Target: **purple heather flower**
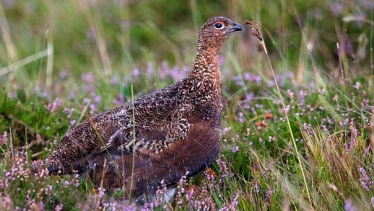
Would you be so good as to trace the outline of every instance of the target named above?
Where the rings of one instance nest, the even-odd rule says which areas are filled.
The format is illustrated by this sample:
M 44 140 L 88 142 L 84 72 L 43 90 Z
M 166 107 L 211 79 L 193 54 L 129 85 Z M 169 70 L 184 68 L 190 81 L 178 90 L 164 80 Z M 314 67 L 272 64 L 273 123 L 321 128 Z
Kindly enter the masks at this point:
M 101 97 L 96 94 L 95 92 L 91 92 L 90 94 L 92 99 L 93 99 L 93 103 L 94 101 L 97 105 L 98 104 L 101 102 Z
M 251 81 L 252 77 L 252 74 L 247 72 L 246 73 L 245 72 L 243 76 L 246 81 Z
M 153 63 L 149 62 L 147 66 L 147 68 L 146 72 L 148 77 L 151 77 L 153 75 L 154 67 Z
M 362 85 L 358 82 L 357 81 L 353 87 L 357 90 L 359 90 L 361 86 Z
M 230 204 L 229 205 L 228 209 L 226 210 L 236 210 L 236 208 L 238 204 L 239 192 L 237 192 L 234 196 Z
M 105 193 L 105 189 L 101 187 L 99 187 L 98 190 L 98 197 L 101 198 L 103 197 Z
M 246 94 L 245 98 L 243 102 L 243 108 L 246 109 L 250 108 L 250 104 L 249 106 L 250 102 L 254 101 L 253 100 L 255 95 L 253 95 L 255 94 L 251 92 L 251 93 Z
M 245 85 L 244 81 L 243 81 L 241 76 L 239 75 L 235 76 L 234 75 L 233 79 L 238 86 L 245 86 Z
M 223 129 L 222 132 L 223 135 L 231 131 L 233 129 L 231 127 L 227 127 Z
M 62 211 L 63 209 L 63 204 L 58 204 L 60 205 L 56 205 L 55 210 L 56 211 Z
M 86 83 L 89 83 L 90 84 L 94 82 L 94 77 L 93 73 L 89 72 L 85 73 L 84 72 L 81 76 L 81 80 Z
M 332 3 L 329 3 L 329 7 L 332 13 L 336 16 L 340 15 L 343 12 L 344 8 L 345 7 L 343 2 L 336 2 Z
M 90 72 L 86 72 L 88 73 L 83 73 L 81 76 L 81 80 L 82 80 L 84 87 L 83 85 L 84 90 L 89 91 L 93 91 L 95 90 L 95 86 L 94 82 L 95 82 L 94 74 Z
M 365 98 L 365 100 L 364 98 L 360 104 L 361 104 L 361 107 L 365 108 L 369 106 L 370 100 L 368 98 Z
M 68 93 L 67 98 L 69 100 L 71 100 L 75 98 L 76 92 L 75 90 L 72 90 Z
M 110 80 L 110 84 L 113 86 L 116 86 L 118 83 L 118 77 L 114 76 L 112 76 Z
M 186 65 L 182 67 L 181 70 L 181 71 L 184 75 L 185 77 L 190 71 L 190 67 Z
M 239 146 L 233 146 L 231 150 L 234 154 L 235 153 L 239 150 Z
M 168 64 L 166 61 L 163 61 L 161 65 L 161 66 L 160 70 L 158 74 L 159 74 L 160 79 L 165 80 L 169 74 L 170 72 Z
M 61 71 L 59 74 L 60 79 L 62 80 L 66 80 L 68 75 L 66 71 Z
M 70 126 L 74 126 L 76 122 L 76 120 L 71 120 L 70 122 Z
M 91 115 L 94 114 L 97 109 L 95 104 L 90 104 L 89 108 L 90 106 L 90 113 Z
M 113 101 L 116 105 L 117 106 L 123 105 L 125 101 L 125 97 L 121 94 L 118 94 L 117 96 Z
M 48 104 L 44 107 L 47 109 L 51 112 L 53 112 L 60 108 L 62 106 L 62 102 L 60 98 L 56 98 L 56 99 L 52 104 Z
M 72 114 L 73 113 L 75 109 L 74 108 L 68 109 L 69 108 L 64 108 L 64 112 L 67 114 L 67 118 L 71 118 Z
M 359 170 L 361 177 L 359 179 L 363 188 L 367 191 L 370 191 L 374 184 L 374 181 L 371 180 L 369 175 L 367 174 L 366 170 L 362 167 L 360 167 Z
M 256 83 L 260 83 L 262 80 L 261 76 L 259 75 L 255 75 L 252 80 L 252 81 Z
M 219 56 L 218 61 L 219 65 L 222 66 L 224 62 L 225 58 L 223 56 Z
M 0 146 L 5 144 L 8 143 L 9 140 L 8 137 L 7 131 L 3 131 L 5 132 L 1 135 L 0 136 Z
M 87 104 L 91 102 L 92 101 L 88 98 L 84 98 L 83 101 L 83 102 Z
M 357 208 L 353 203 L 351 199 L 347 200 L 346 199 L 344 207 L 345 211 L 356 211 L 357 209 Z
M 275 81 L 271 79 L 269 80 L 268 81 L 267 86 L 272 87 L 276 86 L 275 85 Z
M 137 68 L 135 68 L 132 73 L 132 76 L 136 77 L 140 75 L 140 70 Z
M 301 90 L 298 96 L 299 103 L 300 105 L 304 105 L 305 101 L 305 97 L 308 93 L 308 91 L 306 90 Z
M 271 198 L 274 192 L 274 190 L 270 187 L 268 191 L 266 192 L 266 196 L 265 201 L 268 206 L 270 205 Z
M 239 114 L 238 119 L 238 121 L 242 123 L 245 121 L 244 113 L 243 112 L 239 112 L 238 116 Z
M 217 162 L 217 163 L 219 167 L 219 171 L 221 174 L 221 178 L 220 180 L 222 183 L 223 179 L 224 178 L 230 176 L 228 167 L 227 166 L 226 162 L 222 160 L 223 156 L 219 156 L 219 157 L 216 162 Z

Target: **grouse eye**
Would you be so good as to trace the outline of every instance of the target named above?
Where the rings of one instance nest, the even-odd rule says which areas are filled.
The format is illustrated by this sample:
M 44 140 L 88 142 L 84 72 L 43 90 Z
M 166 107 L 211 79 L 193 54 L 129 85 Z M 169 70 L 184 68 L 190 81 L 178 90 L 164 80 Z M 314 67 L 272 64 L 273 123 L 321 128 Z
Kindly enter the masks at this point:
M 223 28 L 223 24 L 221 23 L 217 23 L 213 26 L 217 29 L 222 29 Z

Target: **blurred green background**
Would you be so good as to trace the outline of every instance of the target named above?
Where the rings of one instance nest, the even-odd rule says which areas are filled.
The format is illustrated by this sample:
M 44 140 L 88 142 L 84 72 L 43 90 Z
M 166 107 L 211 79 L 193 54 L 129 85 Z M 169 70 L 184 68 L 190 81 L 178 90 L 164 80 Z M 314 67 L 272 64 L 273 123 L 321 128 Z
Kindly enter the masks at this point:
M 54 67 L 49 70 L 55 79 L 61 71 L 71 74 L 78 74 L 96 69 L 104 71 L 105 75 L 114 73 L 126 74 L 134 68 L 152 61 L 159 63 L 165 60 L 171 65 L 178 64 L 190 65 L 194 57 L 199 27 L 209 18 L 217 15 L 229 17 L 233 20 L 241 23 L 245 20 L 253 20 L 258 22 L 264 36 L 271 58 L 277 69 L 285 69 L 302 75 L 316 67 L 324 72 L 333 73 L 338 69 L 339 61 L 348 66 L 346 74 L 373 73 L 373 1 L 369 0 L 326 0 L 264 1 L 260 0 L 192 1 L 99 1 L 93 0 L 31 1 L 2 0 L 0 8 L 1 27 L 0 52 L 1 81 L 8 81 L 5 67 L 33 55 L 31 61 L 17 69 L 14 80 L 27 87 L 27 80 L 43 76 L 49 62 Z M 240 39 L 230 39 L 231 44 L 239 41 L 239 45 L 228 44 L 224 46 L 222 56 L 227 56 L 227 49 L 234 48 L 235 56 L 239 57 L 244 71 L 251 71 L 258 68 L 257 52 L 249 30 L 240 35 Z M 38 57 L 34 55 L 48 48 L 53 50 L 53 58 L 47 62 L 48 56 Z M 300 83 L 304 80 L 299 78 Z

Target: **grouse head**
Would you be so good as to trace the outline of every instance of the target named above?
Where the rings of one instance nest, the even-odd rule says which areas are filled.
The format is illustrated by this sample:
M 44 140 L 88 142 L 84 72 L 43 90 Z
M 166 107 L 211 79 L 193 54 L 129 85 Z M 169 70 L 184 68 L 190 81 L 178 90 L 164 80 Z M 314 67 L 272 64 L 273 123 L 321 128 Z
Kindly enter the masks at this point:
M 208 19 L 206 23 L 204 24 L 200 30 L 199 38 L 198 43 L 198 47 L 202 50 L 213 50 L 213 49 L 217 51 L 217 53 L 224 42 L 233 32 L 238 31 L 243 31 L 243 27 L 238 23 L 234 22 L 228 18 L 224 17 L 213 17 L 209 19 Z

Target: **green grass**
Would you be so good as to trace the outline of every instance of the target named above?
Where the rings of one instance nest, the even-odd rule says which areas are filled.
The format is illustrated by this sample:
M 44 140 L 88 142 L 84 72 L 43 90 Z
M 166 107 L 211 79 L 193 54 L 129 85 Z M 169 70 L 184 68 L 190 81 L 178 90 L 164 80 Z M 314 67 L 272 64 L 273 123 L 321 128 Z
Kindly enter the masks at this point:
M 144 1 L 122 4 L 116 2 L 82 1 L 27 2 L 3 1 L 0 6 L 0 209 L 54 210 L 62 207 L 67 210 L 112 209 L 135 208 L 123 199 L 124 191 L 107 192 L 95 188 L 85 177 L 71 176 L 47 176 L 42 172 L 34 176 L 29 168 L 33 160 L 47 158 L 62 136 L 81 121 L 93 115 L 166 86 L 188 74 L 195 54 L 198 30 L 207 18 L 216 15 L 228 16 L 236 21 L 253 20 L 258 22 L 265 41 L 268 57 L 248 29 L 245 33 L 232 35 L 221 51 L 224 104 L 222 145 L 220 155 L 209 171 L 198 175 L 187 182 L 181 181 L 175 198 L 168 205 L 157 200 L 153 206 L 158 210 L 220 209 L 227 210 L 374 210 L 374 102 L 373 5 L 370 1 L 350 2 L 318 0 L 308 1 L 240 1 L 227 0 L 220 3 L 205 1 L 184 1 L 172 3 L 168 1 Z

